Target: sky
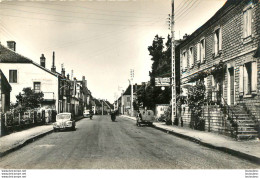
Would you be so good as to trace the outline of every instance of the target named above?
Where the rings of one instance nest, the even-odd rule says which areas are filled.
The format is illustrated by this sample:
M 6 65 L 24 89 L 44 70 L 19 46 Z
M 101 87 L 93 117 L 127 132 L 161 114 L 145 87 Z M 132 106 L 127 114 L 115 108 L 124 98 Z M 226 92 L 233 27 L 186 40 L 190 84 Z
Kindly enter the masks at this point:
M 151 69 L 152 62 L 147 49 L 152 43 L 156 34 L 165 38 L 170 32 L 167 20 L 168 16 L 171 12 L 171 0 L 112 0 L 60 1 L 4 1 L 0 2 L 0 43 L 6 46 L 6 41 L 12 40 L 16 42 L 16 52 L 31 59 L 40 64 L 40 57 L 42 53 L 46 58 L 46 67 L 50 69 L 52 62 L 52 52 L 55 51 L 55 59 L 57 72 L 61 71 L 62 63 L 67 73 L 71 74 L 73 69 L 73 76 L 80 80 L 85 76 L 90 90 L 93 97 L 100 99 L 106 99 L 113 103 L 123 90 L 125 90 L 129 84 L 130 74 L 130 70 L 134 68 L 134 77 L 133 82 L 138 84 L 149 81 L 149 72 Z M 175 0 L 175 35 L 176 39 L 182 38 L 185 33 L 190 34 L 202 25 L 211 17 L 215 14 L 217 10 L 223 6 L 226 0 Z

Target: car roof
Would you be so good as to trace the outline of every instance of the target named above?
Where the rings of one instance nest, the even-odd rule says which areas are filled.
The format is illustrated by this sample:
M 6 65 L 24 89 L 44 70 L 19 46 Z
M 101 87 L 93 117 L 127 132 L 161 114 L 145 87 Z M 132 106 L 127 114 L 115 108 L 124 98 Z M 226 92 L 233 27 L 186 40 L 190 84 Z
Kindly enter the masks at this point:
M 65 114 L 71 115 L 71 113 L 66 112 L 62 112 L 64 113 L 60 113 L 56 115 L 65 115 L 63 114 L 67 115 Z

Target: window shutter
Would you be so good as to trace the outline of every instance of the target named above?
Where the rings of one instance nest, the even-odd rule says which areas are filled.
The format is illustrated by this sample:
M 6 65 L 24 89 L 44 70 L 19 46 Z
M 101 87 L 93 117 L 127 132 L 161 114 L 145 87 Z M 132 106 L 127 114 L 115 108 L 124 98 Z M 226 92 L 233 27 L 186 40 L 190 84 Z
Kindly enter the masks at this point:
M 14 81 L 12 82 L 17 83 L 17 72 L 18 71 L 14 70 L 14 72 L 13 76 L 14 74 L 13 78 L 14 76 Z
M 197 63 L 200 63 L 200 41 L 197 45 Z
M 252 87 L 252 92 L 257 92 L 257 62 L 253 62 L 250 64 L 252 64 L 251 68 L 252 66 L 252 81 L 251 86 L 252 84 L 251 89 Z
M 13 82 L 13 73 L 10 69 L 9 72 L 9 82 Z
M 250 36 L 252 33 L 252 8 L 248 9 L 248 23 L 247 21 L 248 25 L 248 30 L 247 28 L 248 32 L 248 36 Z
M 243 80 L 244 82 L 243 76 L 244 78 L 243 70 L 244 68 L 242 64 L 239 68 L 239 94 L 241 97 L 244 93 L 244 83 Z
M 212 53 L 215 54 L 216 49 L 215 51 L 216 46 L 215 48 L 216 44 L 215 46 L 216 42 L 216 34 L 214 30 L 213 36 L 213 40 Z
M 248 71 L 246 65 L 244 65 L 243 71 L 244 79 L 243 84 L 244 82 L 244 94 L 248 94 L 249 93 L 248 86 Z
M 246 10 L 243 14 L 244 23 L 243 24 L 243 37 L 245 38 L 247 35 L 247 12 Z
M 219 50 L 222 50 L 222 28 L 220 28 L 219 31 Z
M 205 43 L 205 38 L 202 42 L 202 47 L 203 45 L 202 51 L 203 49 L 202 62 L 206 61 L 205 60 L 205 51 L 206 47 L 205 49 L 206 44 Z
M 218 43 L 216 31 L 214 33 L 214 51 L 216 57 L 217 55 L 217 51 L 218 53 L 217 46 L 218 44 L 216 43 Z
M 190 68 L 192 68 L 194 64 L 194 52 L 193 48 L 190 48 Z

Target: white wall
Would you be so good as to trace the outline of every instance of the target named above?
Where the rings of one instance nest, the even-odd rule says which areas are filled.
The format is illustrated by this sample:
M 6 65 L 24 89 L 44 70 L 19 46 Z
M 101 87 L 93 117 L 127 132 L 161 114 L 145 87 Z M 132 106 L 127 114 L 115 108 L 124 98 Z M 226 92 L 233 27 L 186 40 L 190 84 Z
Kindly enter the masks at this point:
M 56 101 L 56 110 L 58 109 L 57 105 L 58 101 L 58 78 L 55 76 L 38 67 L 31 63 L 4 63 L 0 63 L 0 68 L 6 77 L 9 82 L 9 70 L 17 70 L 17 83 L 10 83 L 12 90 L 10 96 L 11 103 L 15 103 L 16 101 L 16 95 L 18 95 L 20 91 L 21 93 L 24 87 L 31 87 L 33 90 L 33 82 L 41 82 L 41 90 L 44 94 L 44 92 L 54 92 L 54 98 Z M 44 99 L 52 99 L 52 94 L 48 93 L 44 96 Z

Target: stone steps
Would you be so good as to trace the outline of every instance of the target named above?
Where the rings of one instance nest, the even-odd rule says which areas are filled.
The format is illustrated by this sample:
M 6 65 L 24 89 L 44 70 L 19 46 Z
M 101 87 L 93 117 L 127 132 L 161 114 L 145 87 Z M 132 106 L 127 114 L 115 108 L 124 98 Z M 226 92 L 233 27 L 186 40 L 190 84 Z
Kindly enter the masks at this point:
M 250 117 L 250 116 L 245 109 L 241 106 L 233 106 L 231 108 L 233 112 L 237 117 L 238 118 L 234 118 L 238 125 L 238 129 L 237 138 L 239 140 L 250 139 L 254 139 L 258 137 L 258 133 L 255 129 L 256 125 L 255 121 L 251 118 Z

